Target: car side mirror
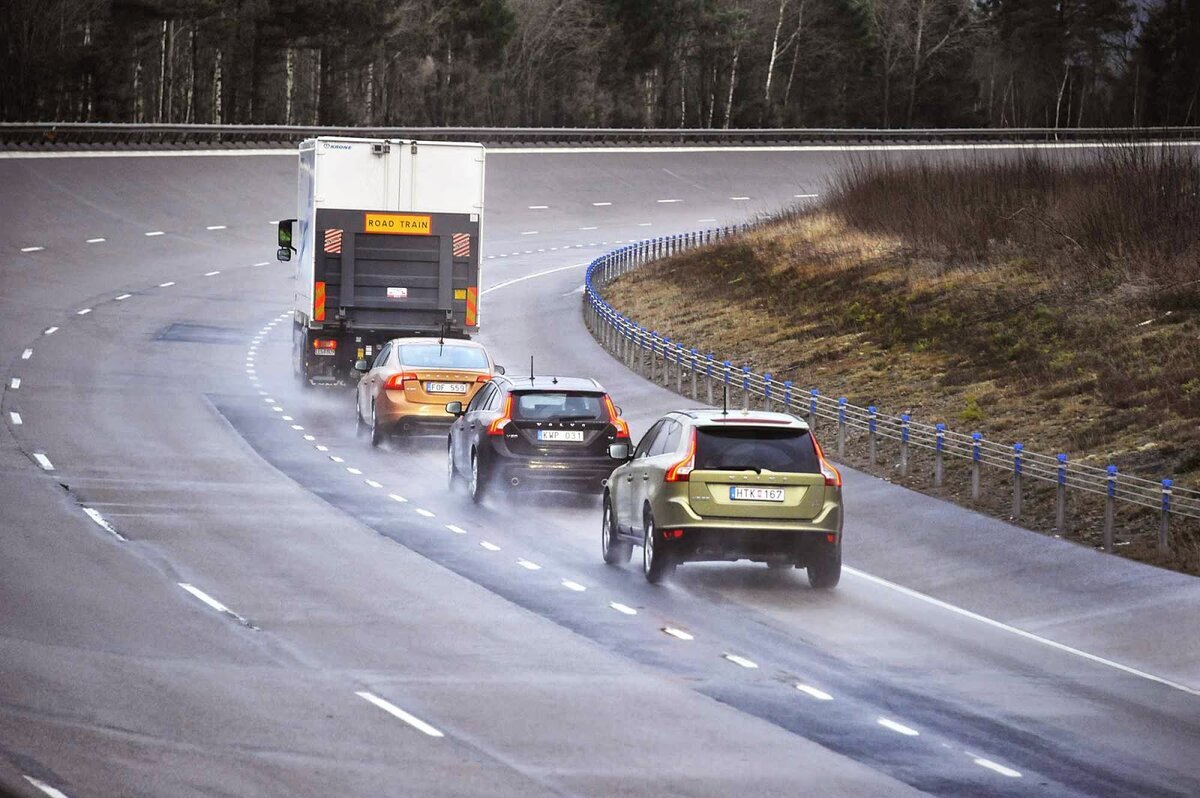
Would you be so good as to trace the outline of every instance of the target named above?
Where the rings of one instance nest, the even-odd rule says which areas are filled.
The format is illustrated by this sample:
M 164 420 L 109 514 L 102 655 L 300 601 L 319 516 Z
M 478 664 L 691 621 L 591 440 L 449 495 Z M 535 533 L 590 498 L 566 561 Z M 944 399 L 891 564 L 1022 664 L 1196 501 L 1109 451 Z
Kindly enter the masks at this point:
M 354 367 L 356 371 L 364 373 L 369 371 L 369 365 L 366 360 L 360 359 L 355 362 Z
M 445 411 L 457 417 L 464 414 L 464 408 L 461 401 L 454 401 L 446 404 Z
M 494 370 L 495 374 L 500 375 L 505 375 L 507 370 L 501 365 L 494 365 Z
M 277 242 L 278 241 L 277 259 L 284 262 L 290 261 L 292 252 L 296 251 L 292 245 L 293 237 L 293 223 L 297 220 L 293 219 L 285 219 L 278 222 Z
M 631 446 L 627 443 L 615 443 L 609 445 L 609 457 L 616 460 L 628 461 L 631 457 Z

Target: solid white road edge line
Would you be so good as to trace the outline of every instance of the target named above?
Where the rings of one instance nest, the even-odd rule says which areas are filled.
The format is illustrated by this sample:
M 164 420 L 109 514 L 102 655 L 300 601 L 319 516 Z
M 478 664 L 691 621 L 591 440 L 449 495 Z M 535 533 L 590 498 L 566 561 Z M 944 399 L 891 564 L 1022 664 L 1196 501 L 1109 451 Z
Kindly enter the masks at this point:
M 844 565 L 842 570 L 851 575 L 976 621 L 1049 647 L 1120 671 L 1153 682 L 1196 696 L 1200 696 L 1200 690 L 1119 663 L 1055 641 L 979 614 L 870 574 Z
M 877 718 L 877 724 L 882 727 L 906 736 L 920 736 L 917 730 L 884 717 Z
M 66 794 L 54 787 L 36 778 L 22 773 L 24 779 L 36 788 L 51 798 L 69 798 Z
M 565 266 L 558 267 L 512 279 L 497 284 L 481 291 L 481 295 L 485 295 L 493 291 L 524 281 L 566 270 L 577 268 L 585 267 L 587 263 L 578 263 Z
M 406 723 L 419 731 L 431 737 L 440 738 L 444 737 L 443 733 L 431 725 L 381 698 L 367 691 L 356 691 L 356 695 Z
M 85 514 L 98 525 L 105 530 L 115 536 L 118 540 L 125 541 L 126 539 L 114 528 L 109 523 L 97 510 L 89 507 L 82 507 Z

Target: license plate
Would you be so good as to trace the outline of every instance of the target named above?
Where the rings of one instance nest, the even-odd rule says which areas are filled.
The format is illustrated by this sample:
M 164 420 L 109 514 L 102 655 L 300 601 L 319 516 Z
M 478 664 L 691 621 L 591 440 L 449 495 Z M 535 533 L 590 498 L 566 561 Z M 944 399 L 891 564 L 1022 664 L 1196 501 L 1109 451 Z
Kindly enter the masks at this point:
M 750 487 L 730 486 L 730 499 L 736 501 L 784 502 L 785 492 L 780 488 L 770 488 Z
M 315 355 L 320 356 L 336 356 L 336 350 L 328 349 L 315 349 L 314 351 Z
M 448 383 L 432 382 L 426 384 L 426 391 L 432 393 L 440 393 L 465 394 L 467 390 L 466 384 L 460 383 Z
M 537 430 L 537 438 L 539 441 L 562 442 L 582 442 L 584 438 L 582 431 L 560 430 Z

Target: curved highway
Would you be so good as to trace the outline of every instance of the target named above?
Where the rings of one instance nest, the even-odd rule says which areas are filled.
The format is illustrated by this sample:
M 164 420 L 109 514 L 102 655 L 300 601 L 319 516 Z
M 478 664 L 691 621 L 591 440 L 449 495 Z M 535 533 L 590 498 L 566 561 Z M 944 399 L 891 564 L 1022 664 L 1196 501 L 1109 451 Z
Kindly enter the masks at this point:
M 349 392 L 299 390 L 290 374 L 292 269 L 273 260 L 273 220 L 294 215 L 295 157 L 253 153 L 101 157 L 0 157 L 0 377 L 0 792 L 34 796 L 333 795 L 1049 795 L 1200 795 L 1200 582 L 1034 534 L 848 470 L 845 575 L 835 592 L 811 591 L 803 575 L 746 564 L 688 565 L 667 586 L 648 586 L 637 569 L 601 563 L 597 502 L 567 497 L 493 498 L 481 508 L 445 491 L 443 443 L 426 439 L 373 450 L 355 435 Z M 824 148 L 749 151 L 492 151 L 489 158 L 481 338 L 509 369 L 594 376 L 609 389 L 639 435 L 661 412 L 688 403 L 630 373 L 593 343 L 580 318 L 583 263 L 628 240 L 744 220 L 816 193 L 842 155 Z

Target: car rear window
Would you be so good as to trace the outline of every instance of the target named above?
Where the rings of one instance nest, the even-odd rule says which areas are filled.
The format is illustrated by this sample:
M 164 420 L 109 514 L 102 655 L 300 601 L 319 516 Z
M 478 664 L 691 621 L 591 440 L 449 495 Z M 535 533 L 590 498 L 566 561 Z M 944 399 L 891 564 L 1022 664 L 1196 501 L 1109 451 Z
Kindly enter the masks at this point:
M 565 421 L 586 421 L 607 420 L 608 416 L 603 404 L 603 395 L 577 392 L 523 392 L 514 394 L 514 418 L 518 420 L 538 421 L 542 420 Z
M 432 368 L 486 370 L 491 369 L 484 350 L 472 346 L 442 345 L 432 343 L 430 344 L 407 344 L 399 347 L 399 357 L 402 365 L 418 368 Z
M 754 427 L 702 427 L 697 429 L 696 470 L 727 470 L 766 469 L 777 472 L 800 473 L 820 473 L 820 466 L 812 437 L 807 430 Z

